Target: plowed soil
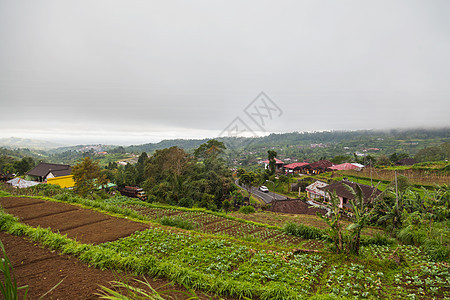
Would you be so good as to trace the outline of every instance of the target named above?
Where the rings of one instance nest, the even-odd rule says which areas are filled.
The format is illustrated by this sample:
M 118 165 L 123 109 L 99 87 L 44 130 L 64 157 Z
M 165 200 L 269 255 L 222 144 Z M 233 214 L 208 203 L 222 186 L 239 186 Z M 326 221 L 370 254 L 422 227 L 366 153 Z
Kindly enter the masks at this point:
M 41 247 L 37 244 L 25 238 L 13 236 L 0 231 L 0 239 L 5 246 L 6 252 L 13 265 L 15 277 L 17 281 L 18 286 L 29 285 L 27 299 L 37 299 L 43 295 L 63 280 L 54 290 L 46 295 L 43 299 L 59 299 L 63 300 L 82 299 L 98 299 L 99 297 L 95 294 L 100 292 L 100 285 L 110 287 L 109 282 L 116 280 L 125 280 L 129 282 L 133 282 L 131 276 L 127 276 L 108 270 L 101 270 L 89 267 L 75 258 L 65 255 L 60 255 L 55 251 L 51 251 Z M 182 291 L 187 292 L 185 288 L 177 285 L 172 286 L 167 280 L 146 278 L 153 288 L 160 292 L 171 290 Z M 186 299 L 188 296 L 179 292 L 172 292 L 167 295 L 175 299 Z M 206 295 L 198 291 L 197 294 L 201 299 L 211 299 Z M 23 299 L 23 291 L 19 293 L 19 299 Z M 0 280 L 4 279 L 0 275 Z
M 120 275 L 109 270 L 104 271 L 90 267 L 73 257 L 65 255 L 40 247 L 38 243 L 22 237 L 15 237 L 0 231 L 0 239 L 5 246 L 6 252 L 14 267 L 14 273 L 17 280 L 18 286 L 29 285 L 28 299 L 36 299 L 43 295 L 62 280 L 61 284 L 50 293 L 46 295 L 44 299 L 98 299 L 99 285 L 108 286 L 112 280 L 124 280 L 124 274 Z M 76 238 L 79 242 L 96 244 L 114 240 L 127 236 L 136 231 L 148 228 L 145 224 L 124 219 L 116 218 L 68 204 L 46 201 L 38 199 L 14 197 L 0 198 L 0 204 L 7 212 L 20 218 L 21 222 L 33 226 L 50 227 L 52 231 L 58 231 L 63 234 L 67 234 L 68 238 Z M 152 287 L 159 291 L 174 290 L 187 292 L 185 288 L 177 285 L 173 286 L 166 280 L 147 278 Z M 175 299 L 185 299 L 189 297 L 185 294 L 172 292 L 167 295 Z M 209 295 L 198 292 L 197 295 L 202 299 L 210 299 Z M 23 292 L 21 292 L 19 299 L 23 297 Z M 4 280 L 1 275 L 0 280 Z
M 30 198 L 10 197 L 0 198 L 0 205 L 4 208 L 6 212 L 15 216 L 19 217 L 20 221 L 28 225 L 35 227 L 51 228 L 52 231 L 67 235 L 68 238 L 75 239 L 82 243 L 88 243 L 97 244 L 114 240 L 128 236 L 134 232 L 144 230 L 150 227 L 145 224 L 124 219 L 112 217 L 104 214 L 86 209 L 73 205 Z
M 326 212 L 325 210 L 309 207 L 312 205 L 307 204 L 301 200 L 296 200 L 292 199 L 294 200 L 280 200 L 272 202 L 272 206 L 269 210 L 273 212 L 281 213 L 294 214 L 299 214 L 316 215 L 316 211 L 317 212 L 321 214 L 325 214 Z

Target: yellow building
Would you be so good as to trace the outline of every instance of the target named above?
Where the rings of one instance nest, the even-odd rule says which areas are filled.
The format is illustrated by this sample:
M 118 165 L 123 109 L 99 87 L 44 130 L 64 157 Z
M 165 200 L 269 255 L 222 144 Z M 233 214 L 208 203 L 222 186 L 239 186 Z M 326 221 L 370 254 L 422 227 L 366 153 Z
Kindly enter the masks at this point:
M 65 176 L 58 176 L 60 177 L 47 178 L 47 183 L 49 184 L 53 184 L 58 185 L 63 188 L 70 188 L 74 187 L 75 183 L 73 179 L 73 175 L 69 175 Z

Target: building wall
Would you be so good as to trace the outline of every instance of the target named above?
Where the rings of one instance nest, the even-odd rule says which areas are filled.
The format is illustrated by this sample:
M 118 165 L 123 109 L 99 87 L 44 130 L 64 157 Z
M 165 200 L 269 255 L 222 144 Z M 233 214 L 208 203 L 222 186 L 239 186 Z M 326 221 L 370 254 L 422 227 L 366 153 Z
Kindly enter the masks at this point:
M 73 176 L 71 175 L 67 175 L 69 176 L 64 176 L 49 178 L 47 179 L 47 183 L 49 184 L 53 184 L 58 185 L 63 188 L 69 188 L 74 187 L 75 183 L 73 180 Z

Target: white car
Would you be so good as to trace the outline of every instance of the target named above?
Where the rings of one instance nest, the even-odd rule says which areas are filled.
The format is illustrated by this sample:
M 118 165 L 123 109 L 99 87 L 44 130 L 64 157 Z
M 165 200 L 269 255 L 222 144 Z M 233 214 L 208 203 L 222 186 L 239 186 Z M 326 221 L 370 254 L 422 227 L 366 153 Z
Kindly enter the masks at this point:
M 269 192 L 269 189 L 265 186 L 260 186 L 259 189 L 261 191 L 267 193 Z

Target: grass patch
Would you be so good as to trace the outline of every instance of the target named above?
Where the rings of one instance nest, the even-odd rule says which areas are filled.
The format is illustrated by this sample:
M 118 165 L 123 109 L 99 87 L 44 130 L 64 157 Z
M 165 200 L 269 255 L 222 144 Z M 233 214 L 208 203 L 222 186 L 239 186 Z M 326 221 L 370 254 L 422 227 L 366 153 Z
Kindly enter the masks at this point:
M 321 239 L 325 240 L 327 239 L 327 235 L 325 231 L 325 230 L 307 226 L 302 224 L 295 223 L 291 223 L 287 222 L 283 227 L 283 231 L 288 234 L 291 235 L 296 236 L 307 239 Z
M 160 224 L 167 226 L 171 226 L 183 229 L 189 230 L 193 230 L 194 228 L 198 228 L 198 224 L 195 224 L 191 221 L 182 218 L 177 216 L 172 217 L 170 216 L 164 216 L 157 220 Z
M 244 206 L 240 207 L 239 212 L 244 214 L 248 214 L 255 213 L 255 211 L 254 207 L 249 205 L 250 206 Z
M 0 274 L 2 274 L 2 279 L 0 282 L 0 292 L 4 299 L 14 299 L 14 300 L 18 299 L 18 294 L 20 290 L 24 290 L 24 298 L 25 300 L 27 295 L 29 286 L 27 285 L 22 286 L 18 287 L 16 279 L 14 275 L 14 269 L 11 262 L 8 257 L 6 251 L 2 242 L 0 240 L 0 247 L 2 251 L 2 256 L 0 264 Z

